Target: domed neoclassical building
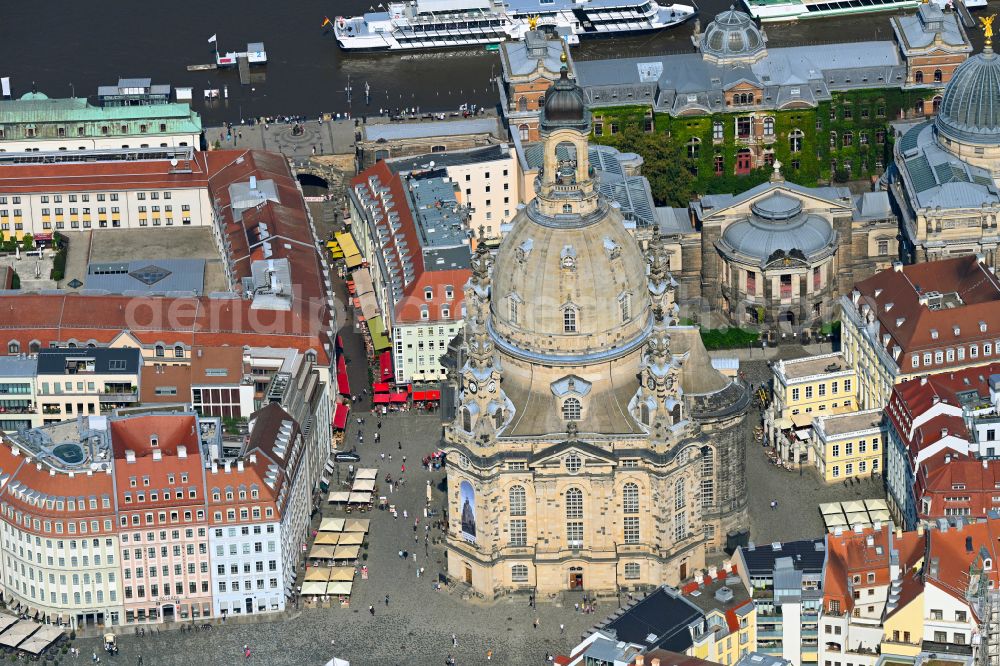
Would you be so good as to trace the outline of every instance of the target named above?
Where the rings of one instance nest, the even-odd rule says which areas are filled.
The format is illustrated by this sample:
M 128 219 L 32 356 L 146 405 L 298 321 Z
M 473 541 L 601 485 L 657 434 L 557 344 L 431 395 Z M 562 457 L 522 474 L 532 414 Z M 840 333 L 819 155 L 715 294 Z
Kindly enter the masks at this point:
M 519 212 L 494 261 L 483 244 L 476 252 L 466 293 L 466 327 L 446 390 L 445 450 L 448 454 L 448 572 L 488 598 L 517 589 L 542 594 L 577 588 L 598 593 L 661 583 L 680 583 L 705 565 L 706 553 L 720 552 L 728 533 L 746 529 L 746 500 L 743 455 L 747 390 L 714 370 L 696 329 L 675 326 L 674 282 L 667 271 L 662 239 L 654 236 L 645 255 L 625 228 L 619 209 L 598 193 L 587 149 L 591 118 L 580 90 L 564 73 L 547 91 L 540 125 L 544 143 L 544 163 L 535 185 L 538 196 Z
M 957 68 L 946 87 L 936 119 L 909 127 L 894 144 L 894 168 L 891 172 L 890 190 L 902 213 L 903 244 L 909 261 L 924 261 L 945 258 L 958 254 L 979 253 L 995 268 L 998 264 L 997 248 L 1000 241 L 1000 192 L 1000 60 L 988 39 L 984 51 L 969 58 Z

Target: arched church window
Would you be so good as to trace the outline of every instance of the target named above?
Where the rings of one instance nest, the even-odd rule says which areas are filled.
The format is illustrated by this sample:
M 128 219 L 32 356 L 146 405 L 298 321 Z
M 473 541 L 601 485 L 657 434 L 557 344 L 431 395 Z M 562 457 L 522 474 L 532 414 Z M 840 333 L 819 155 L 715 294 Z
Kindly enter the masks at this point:
M 629 482 L 623 486 L 622 496 L 623 508 L 623 513 L 628 514 L 635 514 L 639 513 L 639 489 L 637 483 Z
M 918 70 L 914 75 L 915 83 L 919 84 L 923 84 L 924 78 L 923 72 Z
M 580 420 L 582 411 L 580 400 L 574 397 L 570 397 L 565 400 L 562 406 L 562 414 L 565 421 L 576 421 Z
M 567 307 L 564 311 L 564 332 L 569 333 L 573 333 L 577 332 L 577 312 L 575 308 L 571 307 Z
M 763 123 L 763 132 L 765 136 L 773 136 L 775 131 L 775 121 L 773 117 L 765 117 Z
M 493 413 L 494 421 L 494 428 L 499 429 L 503 426 L 504 420 L 504 414 L 502 409 L 498 409 Z
M 463 429 L 467 432 L 471 432 L 472 428 L 472 417 L 471 410 L 467 407 L 462 408 L 462 415 Z
M 518 99 L 518 112 L 524 112 L 528 110 L 528 101 L 526 97 L 522 96 Z
M 681 420 L 681 405 L 676 403 L 671 410 L 672 423 L 675 424 L 679 423 Z
M 639 407 L 640 420 L 642 424 L 647 426 L 650 425 L 650 410 L 648 404 L 642 402 Z
M 518 324 L 519 317 L 518 300 L 513 294 L 508 297 L 508 318 L 511 324 Z
M 571 488 L 566 491 L 566 520 L 567 541 L 570 546 L 579 547 L 583 545 L 583 519 L 584 515 L 583 504 L 583 494 L 581 490 L 577 488 Z
M 563 204 L 562 211 L 565 214 L 572 214 L 572 208 L 571 204 L 566 203 L 568 204 Z
M 527 141 L 529 138 L 529 126 L 526 124 L 521 124 L 518 128 L 520 139 L 523 141 Z
M 520 485 L 513 485 L 509 491 L 509 511 L 511 516 L 526 516 L 526 492 L 524 487 Z

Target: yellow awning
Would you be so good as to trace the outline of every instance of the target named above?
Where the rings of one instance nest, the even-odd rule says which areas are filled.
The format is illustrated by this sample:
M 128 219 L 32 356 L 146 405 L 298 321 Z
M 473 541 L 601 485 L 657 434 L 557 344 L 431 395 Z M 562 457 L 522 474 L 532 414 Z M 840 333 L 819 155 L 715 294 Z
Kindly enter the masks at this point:
M 357 254 L 361 254 L 351 234 L 347 233 L 336 233 L 335 236 L 336 241 L 344 252 L 346 256 Z
M 378 353 L 391 348 L 390 342 L 385 334 L 385 329 L 382 316 L 378 316 L 367 320 L 367 324 L 375 352 Z
M 345 255 L 345 260 L 347 267 L 352 269 L 362 265 L 363 259 L 360 254 L 353 254 L 349 255 Z
M 810 413 L 811 414 L 797 414 L 791 416 L 791 420 L 795 428 L 799 428 L 810 427 L 814 415 Z

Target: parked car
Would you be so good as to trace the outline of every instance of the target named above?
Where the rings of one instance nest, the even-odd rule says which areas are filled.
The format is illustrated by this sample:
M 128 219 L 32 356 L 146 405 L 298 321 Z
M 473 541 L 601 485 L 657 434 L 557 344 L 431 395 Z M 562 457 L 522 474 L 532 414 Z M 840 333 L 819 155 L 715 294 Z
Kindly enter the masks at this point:
M 348 451 L 346 452 L 339 452 L 335 454 L 334 458 L 336 462 L 360 462 L 360 455 L 352 451 Z

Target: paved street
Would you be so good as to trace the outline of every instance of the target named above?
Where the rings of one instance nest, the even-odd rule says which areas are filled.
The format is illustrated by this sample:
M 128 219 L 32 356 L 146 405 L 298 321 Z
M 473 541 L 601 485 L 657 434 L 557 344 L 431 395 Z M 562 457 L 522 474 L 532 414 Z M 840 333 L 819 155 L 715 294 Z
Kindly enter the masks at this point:
M 866 480 L 854 485 L 839 483 L 828 485 L 823 481 L 814 467 L 791 470 L 777 467 L 769 462 L 766 453 L 767 449 L 757 442 L 750 441 L 746 451 L 747 478 L 750 507 L 751 539 L 757 543 L 767 543 L 817 537 L 824 533 L 825 526 L 817 506 L 822 503 L 872 498 L 885 498 L 885 492 L 881 481 Z M 742 360 L 741 367 L 748 381 L 757 386 L 771 378 L 771 371 L 767 363 L 778 358 L 796 358 L 816 353 L 829 353 L 829 348 L 819 349 L 811 346 L 807 349 L 794 345 L 779 347 L 766 361 L 761 360 L 759 349 L 754 360 Z M 761 422 L 760 411 L 754 408 L 749 417 L 754 426 Z M 769 504 L 773 499 L 778 501 L 778 508 L 773 512 Z
M 352 664 L 440 664 L 451 653 L 460 665 L 485 663 L 486 650 L 493 649 L 493 664 L 543 664 L 545 653 L 568 649 L 584 630 L 612 611 L 610 607 L 600 608 L 600 615 L 586 615 L 548 604 L 539 604 L 540 629 L 533 629 L 535 614 L 523 600 L 488 604 L 465 601 L 445 589 L 434 590 L 437 574 L 444 569 L 444 551 L 437 542 L 425 550 L 424 534 L 438 542 L 442 533 L 434 528 L 425 533 L 423 513 L 427 480 L 435 485 L 433 506 L 440 508 L 444 498 L 438 486 L 444 478 L 443 471 L 429 473 L 418 465 L 422 457 L 435 450 L 441 426 L 436 415 L 389 415 L 383 421 L 381 446 L 374 443 L 377 421 L 369 414 L 363 427 L 353 420 L 347 437 L 356 443 L 358 430 L 364 433 L 363 466 L 378 466 L 381 492 L 385 492 L 384 475 L 388 470 L 397 478 L 406 455 L 406 485 L 388 497 L 399 509 L 398 520 L 386 511 L 366 513 L 372 519 L 367 551 L 370 580 L 356 578 L 350 608 L 308 609 L 288 621 L 216 626 L 209 631 L 165 632 L 141 639 L 129 634 L 120 638 L 121 653 L 107 663 L 135 664 L 140 653 L 147 665 L 225 664 L 243 661 L 242 645 L 250 645 L 253 663 L 272 666 L 322 664 L 334 656 L 350 659 Z M 417 561 L 399 559 L 398 550 L 414 551 L 414 515 L 421 517 L 417 532 Z M 86 656 L 99 645 L 97 638 L 77 642 Z M 325 508 L 325 515 L 344 515 L 341 511 Z M 342 465 L 340 481 L 346 481 L 347 467 Z M 377 607 L 374 618 L 368 613 L 369 604 Z M 566 624 L 565 634 L 559 634 L 559 623 Z M 419 580 L 415 574 L 418 567 L 425 568 Z M 452 633 L 459 645 L 452 646 Z

